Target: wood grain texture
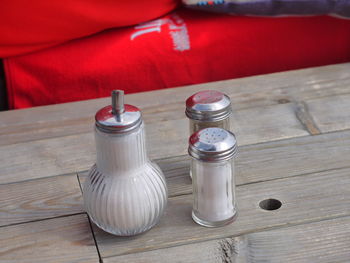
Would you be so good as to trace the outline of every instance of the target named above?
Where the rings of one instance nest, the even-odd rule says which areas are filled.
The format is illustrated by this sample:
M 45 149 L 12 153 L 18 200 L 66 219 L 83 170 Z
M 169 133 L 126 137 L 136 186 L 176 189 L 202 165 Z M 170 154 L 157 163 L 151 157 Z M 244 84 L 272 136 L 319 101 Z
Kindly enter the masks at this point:
M 16 183 L 0 185 L 0 226 L 13 224 L 60 216 L 73 214 L 83 212 L 84 210 L 82 206 L 82 197 L 76 174 L 73 175 L 59 176 Z
M 322 132 L 329 132 L 339 130 L 350 129 L 350 95 L 343 95 L 341 96 L 333 96 L 325 98 L 311 100 L 307 101 L 308 106 L 310 114 L 314 117 L 315 122 Z M 348 88 L 350 91 L 350 84 Z
M 62 174 L 72 173 L 89 169 L 95 161 L 95 143 L 92 133 L 81 134 L 9 145 L 5 145 L 0 147 L 0 183 L 6 183 L 38 178 Z M 243 110 L 236 112 L 234 125 L 239 145 L 243 145 L 307 135 L 308 133 L 296 118 L 292 104 L 283 104 Z M 149 155 L 151 159 L 161 158 L 185 154 L 187 150 L 188 126 L 188 120 L 184 118 L 180 120 L 165 121 L 152 125 L 146 125 L 146 134 L 147 138 Z
M 221 239 L 174 247 L 151 251 L 132 254 L 104 259 L 104 263 L 125 263 L 129 262 L 140 263 L 161 263 L 165 262 L 172 263 L 178 262 L 195 263 L 203 262 L 214 263 L 234 263 L 243 262 L 256 263 L 267 262 L 271 263 L 290 262 L 296 263 L 311 262 L 325 263 L 328 262 L 349 262 L 350 254 L 350 217 L 344 217 L 335 219 L 272 230 L 253 233 L 231 238 Z
M 349 111 L 350 88 L 350 63 L 246 78 L 136 94 L 127 95 L 126 102 L 141 107 L 145 119 L 149 153 L 152 159 L 156 158 L 166 175 L 169 187 L 170 200 L 166 212 L 158 226 L 144 234 L 134 237 L 126 238 L 114 237 L 94 227 L 100 251 L 106 262 L 216 262 L 345 262 L 349 259 L 350 173 L 350 129 Z M 96 110 L 109 103 L 109 99 L 101 99 L 0 113 L 0 227 L 0 262 L 100 262 L 86 214 L 70 215 L 83 212 L 80 188 L 75 175 L 62 175 L 88 170 L 95 161 L 95 147 L 92 133 L 93 119 Z M 231 95 L 234 112 L 234 127 L 240 147 L 237 162 L 237 192 L 239 216 L 234 224 L 223 228 L 211 229 L 198 226 L 191 220 L 192 194 L 191 180 L 188 175 L 189 165 L 186 154 L 188 121 L 184 116 L 184 102 L 187 97 L 202 89 L 216 89 Z M 259 208 L 259 202 L 268 198 L 280 199 L 283 204 L 279 210 L 266 211 Z
M 134 237 L 116 237 L 106 233 L 94 227 L 95 235 L 100 253 L 104 257 L 134 253 L 187 244 L 197 242 L 240 235 L 272 228 L 330 219 L 342 216 L 350 216 L 350 169 L 348 168 L 289 178 L 281 179 L 265 182 L 245 185 L 237 187 L 238 217 L 234 223 L 228 226 L 219 228 L 206 228 L 195 224 L 191 219 L 192 195 L 184 195 L 170 198 L 165 214 L 158 225 L 144 234 Z M 270 211 L 262 210 L 259 206 L 259 202 L 269 198 L 274 198 L 282 201 L 282 206 L 279 210 Z
M 310 134 L 297 119 L 295 115 L 295 106 L 291 103 L 286 104 L 260 107 L 236 111 L 233 116 L 233 130 L 237 137 L 239 145 L 247 145 L 302 136 Z M 163 121 L 146 126 L 146 133 L 150 158 L 154 159 L 182 155 L 187 153 L 188 141 L 189 134 L 188 127 L 188 119 L 184 118 L 179 120 Z M 172 115 L 169 111 L 167 115 Z
M 90 227 L 86 214 L 33 222 L 0 228 L 0 261 L 3 263 L 34 263 L 48 262 L 61 263 L 65 262 L 74 263 L 78 262 L 91 263 L 99 263 L 99 258 L 90 229 Z
M 95 149 L 94 140 L 92 134 L 77 135 L 67 136 L 63 138 L 57 138 L 24 143 L 2 146 L 0 148 L 0 183 L 9 183 L 57 175 L 73 173 L 80 170 L 86 170 L 95 160 Z
M 321 133 L 313 118 L 310 114 L 308 110 L 308 107 L 306 103 L 302 101 L 300 101 L 296 103 L 296 115 L 300 122 L 304 125 L 305 129 L 309 131 L 311 135 L 317 135 Z
M 236 184 L 241 185 L 306 174 L 327 170 L 350 167 L 350 131 L 338 132 L 313 136 L 309 136 L 259 144 L 239 147 L 239 153 L 236 160 Z M 174 196 L 192 193 L 192 182 L 189 176 L 189 165 L 190 159 L 187 155 L 155 160 L 164 173 L 168 183 L 171 187 L 169 190 L 169 196 Z M 83 181 L 87 173 L 78 174 Z
M 240 185 L 288 177 L 334 169 L 348 167 L 350 166 L 350 131 L 345 131 L 313 136 L 309 136 L 285 140 L 240 147 L 236 162 L 236 184 Z M 191 179 L 189 177 L 189 156 L 179 156 L 177 157 L 162 159 L 156 161 L 164 172 L 168 182 L 172 186 L 169 190 L 169 195 L 174 196 L 192 193 Z
M 184 110 L 184 100 L 194 93 L 206 89 L 215 89 L 227 93 L 231 97 L 234 110 L 271 105 L 336 95 L 349 94 L 350 78 L 350 63 L 342 64 L 263 75 L 190 86 L 179 88 L 168 89 L 127 95 L 126 102 L 137 106 L 141 108 L 145 116 L 146 123 L 154 123 L 182 118 Z M 93 116 L 98 109 L 110 103 L 110 98 L 100 99 L 40 107 L 23 110 L 0 112 L 0 145 L 4 145 L 47 138 L 90 132 L 93 121 Z

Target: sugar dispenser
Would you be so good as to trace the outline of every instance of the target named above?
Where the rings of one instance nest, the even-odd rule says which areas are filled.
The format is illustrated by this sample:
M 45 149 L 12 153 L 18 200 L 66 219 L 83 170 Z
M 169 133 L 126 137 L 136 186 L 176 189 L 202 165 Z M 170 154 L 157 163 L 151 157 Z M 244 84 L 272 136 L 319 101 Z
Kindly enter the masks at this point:
M 123 91 L 115 90 L 112 94 L 112 104 L 101 109 L 96 113 L 95 120 L 96 164 L 92 166 L 83 187 L 84 205 L 89 216 L 96 225 L 105 231 L 115 235 L 128 236 L 139 234 L 153 227 L 159 221 L 167 202 L 167 189 L 164 176 L 159 167 L 148 159 L 146 151 L 144 127 L 140 110 L 135 106 L 124 104 Z
M 225 94 L 221 92 L 213 90 L 205 90 L 194 94 L 186 100 L 186 115 L 190 121 L 190 135 L 199 130 L 204 128 L 211 127 L 217 127 L 222 128 L 227 130 L 231 130 L 231 118 L 232 114 L 231 103 L 230 98 Z
M 235 219 L 236 213 L 235 186 L 235 180 L 234 157 L 237 151 L 237 143 L 234 134 L 226 130 L 219 128 L 206 128 L 194 133 L 190 138 L 188 152 L 191 157 L 191 161 L 193 196 L 194 197 L 193 204 L 192 217 L 195 222 L 201 225 L 209 227 L 216 227 L 225 225 L 230 223 Z

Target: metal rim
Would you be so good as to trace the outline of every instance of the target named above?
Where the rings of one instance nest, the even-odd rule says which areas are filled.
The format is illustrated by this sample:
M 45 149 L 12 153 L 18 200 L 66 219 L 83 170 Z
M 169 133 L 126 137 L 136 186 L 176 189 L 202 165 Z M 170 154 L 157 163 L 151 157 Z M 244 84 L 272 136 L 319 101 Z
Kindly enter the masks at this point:
M 220 121 L 224 120 L 230 116 L 232 112 L 231 103 L 230 106 L 225 109 L 225 111 L 214 113 L 216 112 L 202 112 L 194 111 L 186 109 L 185 113 L 188 118 L 199 121 L 205 121 L 209 122 Z
M 118 127 L 113 127 L 101 125 L 101 124 L 97 122 L 95 123 L 95 127 L 100 131 L 105 133 L 116 134 L 123 134 L 131 132 L 140 127 L 142 123 L 142 120 L 140 119 L 132 125 L 128 126 Z
M 201 129 L 190 136 L 189 141 L 188 153 L 192 157 L 198 160 L 212 162 L 226 160 L 233 158 L 237 153 L 237 143 L 235 135 L 231 132 L 221 128 L 215 127 L 211 127 L 209 128 Z
M 217 153 L 203 152 L 198 150 L 194 147 L 190 146 L 188 149 L 188 152 L 191 157 L 197 160 L 202 161 L 211 162 L 224 161 L 229 160 L 237 155 L 238 151 L 236 146 L 228 151 L 226 152 Z
M 186 109 L 185 113 L 188 118 L 201 121 L 218 121 L 223 120 L 229 117 L 232 112 L 231 103 L 230 97 L 223 93 L 215 90 L 205 90 L 196 93 L 189 97 L 186 101 Z
M 108 133 L 121 134 L 130 132 L 136 129 L 141 125 L 142 121 L 142 116 L 140 111 L 137 107 L 130 105 L 124 103 L 124 91 L 120 90 L 113 90 L 111 94 L 112 101 L 111 105 L 106 106 L 98 111 L 95 116 L 95 125 L 97 129 L 103 132 Z

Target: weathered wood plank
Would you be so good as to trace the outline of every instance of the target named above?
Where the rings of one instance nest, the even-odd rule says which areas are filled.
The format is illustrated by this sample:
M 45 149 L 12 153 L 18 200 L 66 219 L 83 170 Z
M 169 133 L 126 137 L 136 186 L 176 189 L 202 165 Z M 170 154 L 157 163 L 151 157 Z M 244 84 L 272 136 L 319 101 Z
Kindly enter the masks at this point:
M 350 174 L 350 169 L 342 169 L 313 174 L 258 183 L 245 185 L 237 187 L 238 218 L 233 224 L 220 228 L 207 228 L 196 225 L 191 219 L 192 195 L 184 195 L 170 198 L 165 214 L 158 225 L 146 233 L 135 237 L 123 238 L 110 235 L 94 227 L 95 235 L 100 253 L 104 257 L 134 253 L 203 241 L 240 235 L 272 228 L 317 221 L 344 216 L 350 216 Z M 270 211 L 262 210 L 259 206 L 259 202 L 274 197 L 282 202 L 282 206 L 279 210 Z
M 13 224 L 49 218 L 83 212 L 81 191 L 79 185 L 76 175 L 67 175 L 65 176 L 59 176 L 16 183 L 0 185 L 0 226 Z
M 92 133 L 81 134 L 9 145 L 5 145 L 0 147 L 0 183 L 5 183 L 75 172 L 89 169 L 95 161 L 95 143 Z M 234 125 L 237 137 L 240 145 L 250 144 L 307 135 L 308 133 L 295 117 L 293 104 L 283 104 L 243 110 L 236 112 Z M 187 150 L 188 126 L 188 120 L 184 118 L 180 120 L 165 121 L 155 124 L 146 126 L 146 131 L 149 155 L 151 159 L 161 158 L 185 154 Z
M 338 132 L 313 136 L 309 136 L 279 141 L 265 143 L 240 147 L 236 162 L 236 184 L 241 185 L 258 182 L 319 172 L 326 170 L 341 168 L 350 167 L 350 131 Z M 156 160 L 156 161 L 166 176 L 169 187 L 169 196 L 176 196 L 192 193 L 192 182 L 189 176 L 189 167 L 190 157 L 186 155 L 174 157 Z M 78 174 L 83 181 L 87 173 Z
M 333 133 L 303 137 L 280 141 L 259 144 L 240 147 L 238 156 L 236 161 L 237 165 L 236 184 L 239 185 L 281 178 L 311 173 L 350 166 L 350 131 L 345 131 Z M 157 162 L 166 175 L 168 183 L 173 186 L 169 190 L 169 195 L 173 196 L 192 193 L 192 188 L 191 181 L 189 177 L 189 156 L 180 156 L 178 157 L 170 158 L 159 160 Z
M 80 170 L 86 170 L 94 161 L 94 155 L 95 149 L 94 140 L 92 134 L 84 134 L 82 135 L 74 135 L 61 138 L 50 139 L 4 146 L 0 146 L 0 183 L 9 183 L 63 174 L 73 173 Z
M 143 111 L 147 123 L 158 123 L 163 120 L 173 120 L 182 118 L 184 110 L 184 102 L 187 97 L 200 90 L 209 89 L 216 89 L 226 93 L 231 97 L 234 110 L 271 105 L 323 97 L 333 95 L 350 94 L 350 63 L 342 64 L 263 75 L 231 80 L 215 82 L 178 88 L 154 91 L 127 95 L 126 102 L 139 106 Z M 39 107 L 23 110 L 0 112 L 0 145 L 5 145 L 15 143 L 89 132 L 93 122 L 93 116 L 98 109 L 111 102 L 108 98 Z
M 16 263 L 14 262 L 29 263 L 52 262 L 56 263 L 91 262 L 98 263 L 99 259 L 90 228 L 87 216 L 84 214 L 40 221 L 4 227 L 0 227 L 0 261 L 5 263 Z
M 306 224 L 267 231 L 258 232 L 230 238 L 215 240 L 145 252 L 103 259 L 105 263 L 121 263 L 126 262 L 143 263 L 184 262 L 189 263 L 206 262 L 210 263 L 235 262 L 249 262 L 253 263 L 264 262 L 274 263 L 287 262 L 299 263 L 306 262 L 316 262 L 320 263 L 333 262 L 349 262 L 350 254 L 350 216 L 341 218 Z
M 293 248 L 287 239 L 285 243 L 273 239 L 282 236 L 285 226 L 307 223 L 350 215 L 349 204 L 350 185 L 349 168 L 350 154 L 350 131 L 288 139 L 293 137 L 304 136 L 307 132 L 296 118 L 295 113 L 311 134 L 318 134 L 317 127 L 321 132 L 348 129 L 348 114 L 338 115 L 338 110 L 348 110 L 346 101 L 340 101 L 341 106 L 330 103 L 329 109 L 333 112 L 323 116 L 322 100 L 337 98 L 329 96 L 346 94 L 338 98 L 348 98 L 350 93 L 350 64 L 276 74 L 140 94 L 128 95 L 127 101 L 142 108 L 147 124 L 147 135 L 151 158 L 163 158 L 159 161 L 168 179 L 171 198 L 165 215 L 158 226 L 145 234 L 132 238 L 117 238 L 96 230 L 103 256 L 108 257 L 136 252 L 153 253 L 148 251 L 182 245 L 186 247 L 195 242 L 209 243 L 214 239 L 241 235 L 242 240 L 238 238 L 221 240 L 220 249 L 227 257 L 221 258 L 227 261 L 229 257 L 230 241 L 247 242 L 257 249 L 249 254 L 249 260 L 270 260 L 263 256 L 270 253 L 284 261 L 298 262 L 305 258 L 282 252 L 282 247 Z M 75 178 L 69 175 L 70 181 L 60 176 L 12 184 L 0 185 L 0 199 L 5 201 L 0 204 L 0 226 L 4 217 L 11 224 L 24 223 L 19 225 L 0 227 L 0 262 L 99 262 L 85 214 L 70 216 L 65 215 L 81 212 L 81 195 Z M 208 229 L 195 225 L 190 218 L 191 202 L 191 187 L 188 175 L 188 163 L 186 156 L 172 157 L 186 152 L 187 121 L 183 116 L 184 98 L 203 88 L 215 88 L 231 95 L 235 112 L 235 128 L 240 146 L 238 161 L 237 189 L 240 215 L 234 225 L 217 229 Z M 94 143 L 91 128 L 94 112 L 108 102 L 108 98 L 97 100 L 35 108 L 23 111 L 13 111 L 6 115 L 0 114 L 0 170 L 0 184 L 80 171 L 88 169 L 94 161 Z M 340 241 L 328 236 L 316 240 L 315 246 L 307 245 L 307 241 L 318 234 L 316 230 L 309 230 L 305 224 L 306 233 L 301 241 L 303 230 L 296 230 L 296 235 L 290 234 L 293 239 L 305 243 L 300 249 L 304 255 L 317 262 L 320 257 L 331 260 L 331 250 L 340 255 L 339 260 L 349 252 L 348 240 L 340 233 L 340 228 L 322 227 L 329 232 L 334 230 Z M 262 211 L 258 206 L 259 201 L 271 197 L 279 199 L 283 202 L 282 208 L 275 211 Z M 304 100 L 311 105 L 306 114 L 298 109 L 299 102 Z M 67 216 L 58 218 L 27 223 L 23 222 L 58 216 Z M 342 239 L 345 246 L 336 246 Z M 281 254 L 277 253 L 278 246 L 281 246 Z M 266 229 L 275 229 L 264 234 Z M 314 101 L 320 103 L 313 107 Z M 339 126 L 338 121 L 345 121 Z
M 341 168 L 350 167 L 350 131 L 343 131 L 334 133 L 303 137 L 240 147 L 238 156 L 236 160 L 236 184 L 241 185 L 269 180 L 319 172 L 326 170 Z M 192 193 L 192 182 L 189 176 L 189 166 L 190 158 L 186 155 L 162 159 L 156 161 L 166 176 L 169 187 L 169 197 Z M 78 174 L 83 181 L 87 173 Z
M 314 118 L 315 122 L 322 132 L 332 132 L 330 131 L 349 129 L 350 127 L 350 95 L 343 95 L 341 96 L 333 96 L 325 98 L 311 100 L 307 101 L 308 108 L 310 113 Z M 348 89 L 350 90 L 350 85 L 348 85 Z
M 289 104 L 277 105 L 241 110 L 234 113 L 233 120 L 233 130 L 236 135 L 240 145 L 247 145 L 302 136 L 310 134 L 297 119 L 295 115 L 295 106 L 290 102 Z M 184 118 L 179 120 L 165 121 L 146 126 L 148 146 L 149 153 L 152 159 L 182 155 L 187 153 L 188 141 L 189 134 L 188 127 L 188 120 Z

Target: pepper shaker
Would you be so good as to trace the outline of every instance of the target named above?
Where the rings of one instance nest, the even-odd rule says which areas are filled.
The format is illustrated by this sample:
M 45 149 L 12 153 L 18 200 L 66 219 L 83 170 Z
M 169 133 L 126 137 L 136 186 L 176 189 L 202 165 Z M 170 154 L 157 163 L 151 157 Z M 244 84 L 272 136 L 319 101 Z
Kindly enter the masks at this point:
M 112 234 L 123 236 L 135 235 L 146 231 L 152 227 L 159 221 L 167 202 L 167 189 L 164 176 L 159 167 L 148 159 L 145 142 L 144 127 L 140 110 L 135 106 L 124 104 L 123 91 L 117 90 L 112 92 L 112 104 L 101 109 L 96 113 L 95 120 L 96 164 L 92 166 L 83 187 L 84 205 L 89 216 L 94 223 L 103 230 Z
M 236 213 L 235 186 L 235 172 L 234 157 L 237 152 L 237 143 L 234 134 L 229 131 L 219 128 L 206 128 L 194 133 L 190 138 L 188 152 L 191 157 L 191 165 L 193 194 L 194 198 L 193 203 L 192 217 L 195 222 L 206 227 L 216 227 L 225 225 L 231 223 L 235 219 Z
M 190 135 L 199 130 L 210 127 L 217 127 L 222 128 L 227 130 L 231 130 L 231 121 L 232 111 L 230 98 L 225 94 L 221 92 L 213 90 L 204 90 L 206 91 L 201 91 L 189 97 L 186 101 L 186 115 L 190 121 Z

